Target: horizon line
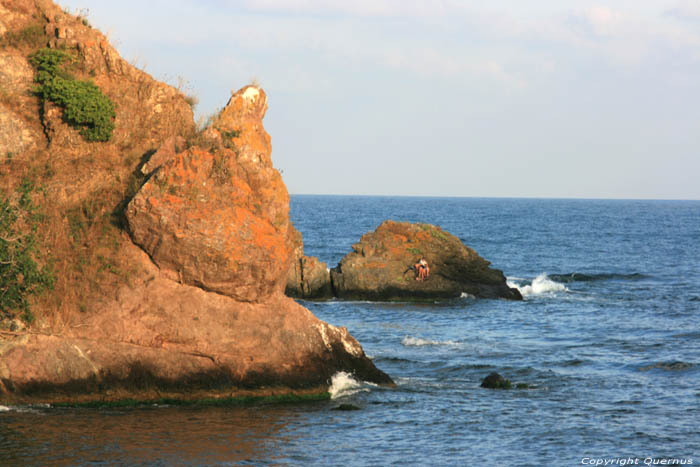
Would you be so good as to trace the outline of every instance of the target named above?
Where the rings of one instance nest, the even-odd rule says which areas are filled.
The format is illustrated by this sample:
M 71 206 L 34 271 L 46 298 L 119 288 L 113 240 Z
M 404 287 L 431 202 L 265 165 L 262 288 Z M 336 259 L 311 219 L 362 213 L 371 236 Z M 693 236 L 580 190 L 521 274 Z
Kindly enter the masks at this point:
M 358 194 L 336 193 L 291 193 L 290 191 L 289 196 L 318 196 L 341 197 L 375 197 L 398 198 L 427 198 L 476 199 L 518 199 L 541 200 L 579 200 L 583 201 L 587 200 L 592 201 L 668 201 L 691 202 L 700 202 L 700 198 L 637 198 L 589 197 L 561 196 L 486 196 L 464 195 L 418 195 L 396 194 Z

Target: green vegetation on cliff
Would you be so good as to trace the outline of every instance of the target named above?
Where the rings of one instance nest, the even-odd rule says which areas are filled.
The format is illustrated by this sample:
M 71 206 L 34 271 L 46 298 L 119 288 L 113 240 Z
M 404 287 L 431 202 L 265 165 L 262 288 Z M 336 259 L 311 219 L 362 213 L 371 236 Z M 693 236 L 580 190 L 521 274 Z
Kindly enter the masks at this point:
M 35 81 L 39 84 L 36 92 L 42 99 L 51 101 L 62 108 L 64 120 L 79 131 L 86 141 L 99 141 L 104 142 L 110 140 L 114 129 L 114 119 L 116 115 L 112 101 L 92 82 L 77 80 L 62 65 L 73 60 L 71 55 L 60 50 L 44 48 L 39 50 L 30 56 L 30 62 L 36 71 Z
M 21 318 L 30 323 L 34 318 L 30 311 L 28 300 L 30 296 L 39 293 L 48 288 L 52 288 L 54 283 L 54 276 L 50 266 L 39 267 L 35 259 L 38 250 L 37 246 L 36 235 L 37 228 L 43 217 L 38 211 L 37 206 L 33 203 L 32 194 L 35 190 L 33 184 L 26 179 L 18 187 L 16 200 L 4 196 L 0 198 L 0 319 L 13 316 L 13 312 L 22 312 Z

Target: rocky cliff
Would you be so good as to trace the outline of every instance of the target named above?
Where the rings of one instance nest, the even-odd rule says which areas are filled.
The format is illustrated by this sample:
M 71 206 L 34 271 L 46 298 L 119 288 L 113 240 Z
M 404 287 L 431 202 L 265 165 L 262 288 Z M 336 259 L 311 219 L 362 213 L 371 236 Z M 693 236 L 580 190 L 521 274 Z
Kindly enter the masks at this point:
M 0 252 L 12 254 L 10 272 L 2 291 L 12 290 L 18 300 L 0 304 L 0 402 L 175 398 L 184 399 L 301 391 L 324 392 L 333 373 L 347 370 L 368 381 L 391 384 L 390 378 L 374 366 L 347 330 L 324 323 L 283 294 L 293 250 L 287 191 L 271 160 L 271 143 L 262 123 L 268 102 L 264 90 L 249 85 L 236 92 L 207 129 L 196 131 L 187 96 L 128 64 L 86 20 L 66 13 L 47 0 L 4 0 L 0 5 L 0 160 L 3 218 L 0 225 L 12 234 L 0 237 Z M 113 110 L 94 120 L 82 118 L 95 109 L 79 101 L 88 95 L 113 104 Z M 92 141 L 88 138 L 97 121 L 111 128 Z

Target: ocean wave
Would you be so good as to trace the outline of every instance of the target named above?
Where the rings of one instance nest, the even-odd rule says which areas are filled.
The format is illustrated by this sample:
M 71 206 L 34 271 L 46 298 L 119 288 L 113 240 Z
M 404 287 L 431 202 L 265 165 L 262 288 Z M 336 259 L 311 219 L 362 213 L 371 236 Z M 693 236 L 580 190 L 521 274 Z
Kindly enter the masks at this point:
M 41 413 L 40 409 L 46 409 L 51 408 L 51 404 L 31 404 L 33 405 L 19 406 L 8 406 L 0 405 L 0 412 L 8 412 L 10 411 L 20 413 Z
M 350 396 L 359 392 L 368 392 L 371 390 L 367 387 L 373 384 L 359 381 L 350 374 L 343 371 L 341 371 L 334 374 L 331 379 L 331 384 L 329 391 L 332 400 L 337 398 Z
M 445 341 L 438 341 L 413 337 L 405 336 L 402 340 L 402 345 L 407 346 L 457 346 L 460 344 L 451 340 Z
M 516 282 L 514 278 L 509 278 L 507 284 L 509 287 L 518 289 L 523 296 L 523 297 L 543 295 L 551 295 L 560 292 L 569 292 L 568 288 L 564 285 L 558 282 L 553 281 L 548 275 L 543 273 L 539 275 L 529 284 L 520 284 Z

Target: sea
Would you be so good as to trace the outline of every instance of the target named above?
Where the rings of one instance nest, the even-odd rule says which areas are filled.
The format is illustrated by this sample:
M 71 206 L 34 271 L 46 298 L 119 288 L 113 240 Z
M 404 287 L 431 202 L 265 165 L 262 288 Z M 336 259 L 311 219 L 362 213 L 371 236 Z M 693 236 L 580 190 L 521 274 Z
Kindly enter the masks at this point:
M 455 235 L 498 268 L 524 296 L 523 302 L 463 297 L 420 304 L 350 301 L 300 302 L 330 324 L 347 327 L 376 365 L 395 379 L 396 388 L 377 387 L 340 372 L 333 377 L 330 401 L 285 404 L 267 403 L 228 407 L 150 405 L 127 408 L 57 408 L 49 406 L 0 407 L 0 465 L 439 465 L 700 465 L 700 201 L 446 198 L 297 195 L 291 198 L 291 218 L 303 235 L 306 253 L 334 267 L 359 239 L 386 219 L 437 224 Z M 482 379 L 494 371 L 513 382 L 511 390 L 481 389 Z

